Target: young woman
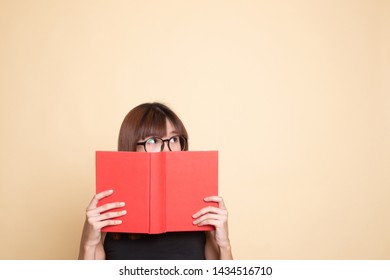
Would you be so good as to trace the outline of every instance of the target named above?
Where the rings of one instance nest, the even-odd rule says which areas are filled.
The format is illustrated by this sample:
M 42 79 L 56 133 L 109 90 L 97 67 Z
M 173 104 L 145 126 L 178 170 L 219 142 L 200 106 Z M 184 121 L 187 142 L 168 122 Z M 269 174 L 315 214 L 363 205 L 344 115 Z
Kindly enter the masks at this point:
M 112 194 L 112 191 L 108 190 L 95 195 L 86 209 L 86 219 L 84 225 L 80 244 L 79 259 L 138 259 L 142 260 L 173 259 L 232 259 L 232 255 L 228 232 L 228 213 L 222 197 L 216 196 L 205 197 L 205 201 L 217 202 L 219 207 L 208 206 L 194 213 L 193 217 L 195 225 L 212 225 L 216 229 L 212 231 L 177 232 L 169 232 L 161 234 L 147 234 L 105 233 L 100 231 L 104 226 L 117 225 L 122 221 L 112 219 L 126 215 L 126 207 L 122 202 L 108 203 L 97 207 L 99 200 Z M 118 142 L 118 151 L 158 152 L 167 151 L 179 151 L 188 150 L 188 134 L 182 122 L 172 110 L 163 104 L 159 103 L 144 103 L 131 110 L 126 116 L 121 125 Z

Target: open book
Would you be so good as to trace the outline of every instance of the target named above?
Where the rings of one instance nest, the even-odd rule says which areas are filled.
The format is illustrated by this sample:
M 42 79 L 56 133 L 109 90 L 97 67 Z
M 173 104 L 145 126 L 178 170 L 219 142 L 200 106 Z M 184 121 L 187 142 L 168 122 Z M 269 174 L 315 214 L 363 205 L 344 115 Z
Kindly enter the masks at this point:
M 192 151 L 152 153 L 142 152 L 130 152 L 96 151 L 96 192 L 113 189 L 114 193 L 100 201 L 99 205 L 111 202 L 125 202 L 123 209 L 128 211 L 126 215 L 119 218 L 123 224 L 105 227 L 101 231 L 112 232 L 149 233 L 151 234 L 176 231 L 196 231 L 213 230 L 213 226 L 199 226 L 192 224 L 193 220 L 192 215 L 201 209 L 209 205 L 219 207 L 215 202 L 205 202 L 204 197 L 218 194 L 218 151 Z

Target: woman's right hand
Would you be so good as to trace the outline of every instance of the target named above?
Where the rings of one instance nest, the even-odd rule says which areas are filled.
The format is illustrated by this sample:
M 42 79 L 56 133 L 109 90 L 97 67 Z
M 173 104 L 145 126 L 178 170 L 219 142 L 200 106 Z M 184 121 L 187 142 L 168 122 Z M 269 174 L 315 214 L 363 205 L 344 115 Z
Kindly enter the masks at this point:
M 84 225 L 83 234 L 83 238 L 82 238 L 84 246 L 97 246 L 101 240 L 101 230 L 103 227 L 122 224 L 122 220 L 114 220 L 113 218 L 124 216 L 126 214 L 126 210 L 112 211 L 108 211 L 126 206 L 124 202 L 116 202 L 104 204 L 100 206 L 97 206 L 99 201 L 104 198 L 110 196 L 113 192 L 113 190 L 108 190 L 99 193 L 95 195 L 89 204 L 86 210 L 86 220 Z

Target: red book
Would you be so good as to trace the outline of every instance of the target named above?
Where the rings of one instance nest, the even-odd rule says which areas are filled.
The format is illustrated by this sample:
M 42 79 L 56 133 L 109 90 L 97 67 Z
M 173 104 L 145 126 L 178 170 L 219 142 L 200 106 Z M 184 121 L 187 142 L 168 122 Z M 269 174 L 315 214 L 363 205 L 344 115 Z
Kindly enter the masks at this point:
M 194 225 L 192 215 L 201 209 L 209 205 L 218 207 L 217 202 L 204 202 L 204 197 L 218 194 L 218 151 L 193 151 L 152 153 L 142 152 L 130 152 L 96 151 L 96 192 L 113 189 L 114 193 L 100 201 L 99 205 L 111 202 L 123 202 L 127 203 L 122 209 L 127 210 L 127 215 L 117 218 L 123 220 L 121 225 L 104 227 L 101 231 L 111 232 L 148 233 L 152 234 L 177 231 L 198 231 L 213 230 L 214 226 L 200 226 Z

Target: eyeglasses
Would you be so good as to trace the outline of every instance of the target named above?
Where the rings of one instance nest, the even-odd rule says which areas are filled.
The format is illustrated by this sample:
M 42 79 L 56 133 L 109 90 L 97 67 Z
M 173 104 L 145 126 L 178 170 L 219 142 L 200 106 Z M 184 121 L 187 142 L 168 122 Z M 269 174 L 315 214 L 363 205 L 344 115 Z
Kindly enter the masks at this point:
M 164 150 L 165 142 L 167 142 L 169 150 L 172 151 L 182 151 L 186 149 L 187 144 L 187 140 L 184 136 L 178 135 L 172 137 L 168 139 L 164 139 L 157 137 L 151 137 L 142 142 L 138 142 L 137 145 L 143 145 L 146 152 L 160 152 Z

